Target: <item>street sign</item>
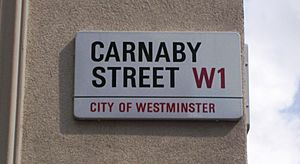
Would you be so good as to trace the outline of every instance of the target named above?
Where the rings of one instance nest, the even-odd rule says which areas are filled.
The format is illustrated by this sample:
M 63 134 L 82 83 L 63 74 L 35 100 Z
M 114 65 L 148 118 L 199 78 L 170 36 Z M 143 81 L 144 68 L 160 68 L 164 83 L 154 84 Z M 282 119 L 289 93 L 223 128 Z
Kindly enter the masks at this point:
M 192 119 L 235 120 L 241 118 L 242 112 L 241 65 L 240 34 L 229 32 L 110 32 L 80 32 L 76 34 L 75 49 L 74 116 L 79 119 Z

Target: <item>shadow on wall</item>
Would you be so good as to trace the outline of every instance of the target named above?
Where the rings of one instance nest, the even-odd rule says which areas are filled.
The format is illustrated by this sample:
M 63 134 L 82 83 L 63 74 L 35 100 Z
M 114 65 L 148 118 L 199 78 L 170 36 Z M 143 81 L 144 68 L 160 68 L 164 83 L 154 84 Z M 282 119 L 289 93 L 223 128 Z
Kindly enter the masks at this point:
M 66 134 L 103 134 L 124 135 L 128 135 L 173 136 L 205 137 L 207 136 L 218 137 L 225 136 L 238 124 L 243 121 L 236 121 L 232 122 L 222 121 L 218 122 L 212 121 L 181 121 L 159 120 L 126 120 L 128 121 L 120 120 L 83 121 L 75 120 L 73 116 L 73 105 L 74 83 L 74 67 L 75 45 L 75 39 L 72 39 L 64 48 L 59 55 L 59 94 L 60 128 L 61 133 Z

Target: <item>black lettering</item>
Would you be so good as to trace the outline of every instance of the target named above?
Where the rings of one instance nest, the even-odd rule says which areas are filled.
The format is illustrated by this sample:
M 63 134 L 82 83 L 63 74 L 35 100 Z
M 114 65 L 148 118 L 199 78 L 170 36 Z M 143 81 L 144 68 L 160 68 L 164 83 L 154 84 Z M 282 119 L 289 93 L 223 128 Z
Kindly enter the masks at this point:
M 192 62 L 196 62 L 196 54 L 201 44 L 201 42 L 197 42 L 196 46 L 195 47 L 194 49 L 192 45 L 190 42 L 187 42 L 187 44 L 192 54 Z
M 124 82 L 124 87 L 128 87 L 128 80 L 131 80 L 131 85 L 132 87 L 136 87 L 136 83 L 135 78 L 136 72 L 135 68 L 131 67 L 124 67 L 124 71 L 123 76 L 124 76 L 123 80 L 124 78 L 123 84 Z M 129 73 L 130 72 L 132 73 Z
M 162 88 L 165 86 L 162 84 L 158 84 L 158 79 L 163 79 L 163 77 L 164 76 L 160 75 L 157 74 L 158 70 L 163 70 L 163 67 L 154 67 L 153 70 L 153 87 L 156 88 Z
M 173 88 L 175 87 L 175 71 L 180 69 L 178 68 L 180 67 L 165 67 L 167 68 L 165 69 L 170 71 L 170 87 Z
M 97 57 L 96 52 L 97 47 L 95 46 L 99 46 L 99 48 L 104 48 L 104 44 L 103 43 L 99 41 L 96 41 L 92 43 L 91 50 L 91 59 L 96 62 L 99 62 L 103 60 L 104 56 L 104 54 L 99 53 L 99 54 Z
M 111 80 L 112 84 L 112 87 L 116 87 L 117 77 L 117 70 L 121 70 L 121 67 L 107 67 L 107 70 L 111 70 L 112 74 L 111 72 L 112 76 L 112 82 Z
M 117 47 L 115 42 L 111 42 L 109 46 L 105 60 L 106 62 L 110 60 L 109 58 L 116 58 L 114 59 L 118 62 L 120 62 L 120 58 L 118 52 Z
M 138 53 L 139 55 L 138 54 L 139 59 L 138 59 L 140 63 L 141 61 L 142 63 L 143 59 L 142 55 L 143 53 L 146 58 L 147 63 L 148 62 L 152 62 L 153 58 L 153 44 L 152 42 L 148 42 L 148 52 L 144 42 L 139 42 L 138 45 L 139 49 L 138 47 L 139 51 Z
M 139 86 L 142 88 L 150 88 L 150 84 L 146 84 L 144 83 L 144 79 L 149 79 L 150 77 L 151 76 L 144 75 L 144 71 L 146 70 L 150 70 L 150 68 L 148 67 L 140 67 L 139 70 Z
M 174 42 L 173 45 L 173 61 L 176 62 L 181 62 L 185 61 L 186 57 L 186 54 L 184 52 L 185 47 L 183 43 L 181 42 Z M 178 54 L 181 54 L 181 58 L 178 58 Z M 179 46 L 179 50 L 178 48 Z
M 166 62 L 170 62 L 170 60 L 169 56 L 165 42 L 161 42 L 159 46 L 157 54 L 155 60 L 155 62 L 159 62 L 160 58 L 165 58 L 166 60 Z
M 102 67 L 95 67 L 92 72 L 93 76 L 99 79 L 100 81 L 100 83 L 97 82 L 97 80 L 92 80 L 92 85 L 95 87 L 100 88 L 104 86 L 105 86 L 106 82 L 105 78 L 99 74 L 98 73 L 99 70 L 101 73 L 105 73 L 105 69 Z
M 133 62 L 135 61 L 134 52 L 135 48 L 135 44 L 132 42 L 124 42 L 123 45 L 123 61 L 126 62 L 127 60 L 127 55 L 130 54 L 131 60 Z

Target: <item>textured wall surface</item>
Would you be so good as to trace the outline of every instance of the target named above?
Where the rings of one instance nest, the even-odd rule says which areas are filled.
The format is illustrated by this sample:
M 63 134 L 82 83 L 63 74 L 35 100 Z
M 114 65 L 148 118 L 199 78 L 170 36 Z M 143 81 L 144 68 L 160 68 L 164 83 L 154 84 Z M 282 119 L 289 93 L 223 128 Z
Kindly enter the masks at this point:
M 21 163 L 93 163 L 97 162 L 110 163 L 246 163 L 246 132 L 244 119 L 234 122 L 182 121 L 76 121 L 73 117 L 73 105 L 72 98 L 73 94 L 74 48 L 74 39 L 76 32 L 81 31 L 209 31 L 235 31 L 241 33 L 243 46 L 243 7 L 242 0 L 214 0 L 210 1 L 204 0 L 143 0 L 139 1 L 127 0 L 30 0 L 28 14 L 27 49 L 26 68 L 25 97 L 23 113 L 23 132 L 21 156 Z

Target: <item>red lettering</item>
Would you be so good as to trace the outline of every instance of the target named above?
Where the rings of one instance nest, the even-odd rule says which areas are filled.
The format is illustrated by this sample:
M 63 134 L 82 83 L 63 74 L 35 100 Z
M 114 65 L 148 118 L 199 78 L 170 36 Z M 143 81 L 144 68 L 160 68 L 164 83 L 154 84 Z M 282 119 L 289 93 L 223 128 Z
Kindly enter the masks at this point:
M 225 70 L 226 69 L 222 68 L 218 70 L 218 72 L 220 75 L 220 82 L 221 80 L 220 86 L 221 88 L 225 88 Z
M 146 104 L 144 103 L 136 103 L 136 107 L 138 112 L 145 112 L 146 106 Z
M 148 112 L 152 112 L 152 103 L 147 103 L 148 107 L 147 111 L 148 109 Z
M 196 103 L 197 107 L 197 113 L 198 113 L 202 112 L 200 110 L 201 108 L 199 107 L 203 104 L 201 103 Z
M 159 113 L 157 112 L 164 113 L 195 113 L 193 112 L 200 113 L 215 113 L 215 104 L 213 103 L 188 103 L 190 102 L 184 103 L 168 103 L 149 102 L 145 103 L 136 103 L 136 106 L 137 112 L 143 112 L 153 113 L 151 112 Z M 128 109 L 132 107 L 127 107 Z
M 205 81 L 207 88 L 211 88 L 212 86 L 213 81 L 215 72 L 215 68 L 212 68 L 210 74 L 209 78 L 208 75 L 206 68 L 201 68 L 200 76 L 198 78 L 198 73 L 196 68 L 194 67 L 192 68 L 193 72 L 193 73 L 197 87 L 198 88 L 202 88 L 203 77 L 204 79 L 205 77 Z
M 203 103 L 202 110 L 203 108 L 203 113 L 208 113 L 207 108 L 208 110 L 207 106 L 208 104 L 207 103 Z
M 211 113 L 215 113 L 215 104 L 214 103 L 210 103 L 209 106 L 209 112 Z
M 155 112 L 159 112 L 160 108 L 159 110 L 159 103 L 154 103 L 154 106 L 153 111 Z
M 166 109 L 167 107 L 166 111 L 169 112 L 175 112 L 175 105 L 173 102 L 171 105 L 169 103 L 165 104 L 167 105 Z
M 189 106 L 189 112 L 193 113 L 194 112 L 195 112 L 194 104 L 195 105 L 194 103 L 190 103 Z
M 181 112 L 183 112 L 187 113 L 188 111 L 188 103 L 182 103 L 181 106 Z
M 90 104 L 90 111 L 92 112 L 96 112 L 96 106 L 95 108 L 96 104 L 97 103 L 93 102 Z
M 108 103 L 109 108 L 109 112 L 112 112 L 112 108 L 114 103 Z

